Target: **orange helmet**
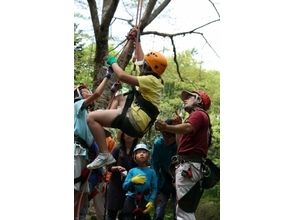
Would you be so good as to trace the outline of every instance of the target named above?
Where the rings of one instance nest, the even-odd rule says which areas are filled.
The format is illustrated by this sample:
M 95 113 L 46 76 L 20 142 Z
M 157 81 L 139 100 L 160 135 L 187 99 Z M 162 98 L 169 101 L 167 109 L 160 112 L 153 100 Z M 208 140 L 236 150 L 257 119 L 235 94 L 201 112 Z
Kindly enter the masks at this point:
M 159 77 L 164 72 L 167 66 L 167 59 L 161 53 L 157 52 L 150 52 L 144 56 L 144 59 L 151 68 L 153 72 L 157 74 Z

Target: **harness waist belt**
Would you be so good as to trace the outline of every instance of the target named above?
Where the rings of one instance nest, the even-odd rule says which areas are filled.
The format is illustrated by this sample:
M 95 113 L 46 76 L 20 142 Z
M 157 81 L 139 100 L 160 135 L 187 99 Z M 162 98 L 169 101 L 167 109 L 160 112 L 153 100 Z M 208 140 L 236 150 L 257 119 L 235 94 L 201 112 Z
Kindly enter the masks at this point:
M 200 156 L 196 155 L 178 155 L 178 156 L 180 163 L 187 162 L 199 162 L 199 163 L 203 162 L 204 159 Z
M 77 143 L 81 144 L 84 148 L 89 148 L 89 147 L 85 140 L 83 139 L 79 136 L 75 134 L 74 135 L 74 142 Z

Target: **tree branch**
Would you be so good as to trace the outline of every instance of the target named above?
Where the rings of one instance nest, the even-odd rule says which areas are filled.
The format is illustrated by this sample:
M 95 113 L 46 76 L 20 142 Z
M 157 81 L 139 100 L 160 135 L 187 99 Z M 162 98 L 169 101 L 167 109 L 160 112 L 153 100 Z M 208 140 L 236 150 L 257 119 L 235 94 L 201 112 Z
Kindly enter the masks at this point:
M 170 37 L 173 48 L 174 56 L 174 61 L 176 64 L 177 74 L 178 72 L 179 77 L 181 80 L 182 82 L 183 80 L 181 76 L 181 74 L 179 69 L 179 65 L 177 59 L 176 47 L 174 43 L 173 36 L 172 36 Z
M 202 37 L 215 54 L 219 59 L 219 56 L 215 50 L 208 41 L 205 37 L 203 33 L 201 32 L 199 32 L 195 31 L 203 27 L 215 22 L 220 21 L 220 19 L 216 19 L 198 27 L 189 31 L 186 31 L 172 34 L 159 32 L 155 31 L 150 31 L 142 32 L 141 35 L 149 35 L 151 34 L 163 37 L 168 37 L 172 39 L 173 37 L 180 36 L 185 36 L 187 34 L 198 34 L 202 36 Z M 174 48 L 174 45 L 173 46 Z
M 155 6 L 157 0 L 149 0 L 144 13 L 139 23 L 140 25 L 140 31 L 142 32 L 143 29 L 149 24 L 148 21 L 151 14 Z
M 166 0 L 160 4 L 153 12 L 150 17 L 148 21 L 148 25 L 149 24 L 161 13 L 170 2 L 172 0 Z
M 97 43 L 98 40 L 98 36 L 100 32 L 100 24 L 98 14 L 97 5 L 95 0 L 88 0 L 89 7 L 90 11 L 91 18 L 94 31 L 95 39 Z
M 208 0 L 213 6 L 216 12 L 217 13 L 219 18 L 220 18 L 220 15 L 214 3 L 210 0 Z

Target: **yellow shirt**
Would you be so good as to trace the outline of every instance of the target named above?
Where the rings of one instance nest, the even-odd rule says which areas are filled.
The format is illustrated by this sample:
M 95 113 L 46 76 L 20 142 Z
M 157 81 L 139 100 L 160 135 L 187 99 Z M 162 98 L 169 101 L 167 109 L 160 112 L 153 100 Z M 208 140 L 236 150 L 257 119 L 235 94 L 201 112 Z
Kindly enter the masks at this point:
M 139 83 L 139 87 L 138 91 L 140 92 L 144 99 L 148 100 L 149 101 L 158 108 L 160 103 L 161 94 L 163 87 L 162 82 L 161 84 L 161 79 L 158 79 L 152 75 L 144 75 L 142 76 L 137 76 L 138 81 Z M 130 120 L 133 125 L 136 129 L 140 131 L 144 131 L 148 125 L 151 119 L 138 105 L 133 102 L 130 109 L 129 114 Z

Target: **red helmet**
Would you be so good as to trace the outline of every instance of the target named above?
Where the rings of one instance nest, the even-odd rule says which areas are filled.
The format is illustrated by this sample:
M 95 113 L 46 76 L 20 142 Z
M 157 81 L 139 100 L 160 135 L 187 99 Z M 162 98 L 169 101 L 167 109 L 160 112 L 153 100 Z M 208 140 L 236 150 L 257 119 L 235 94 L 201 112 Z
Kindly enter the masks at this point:
M 202 106 L 204 110 L 208 110 L 209 109 L 211 104 L 211 100 L 209 96 L 203 91 L 199 91 L 196 93 L 198 93 L 202 100 Z
M 197 94 L 199 98 L 196 99 L 196 105 L 201 106 L 204 110 L 208 110 L 209 109 L 211 104 L 211 100 L 209 96 L 203 91 L 188 91 L 184 90 L 181 94 L 181 97 L 183 101 L 190 97 L 190 96 L 194 96 L 197 97 Z

